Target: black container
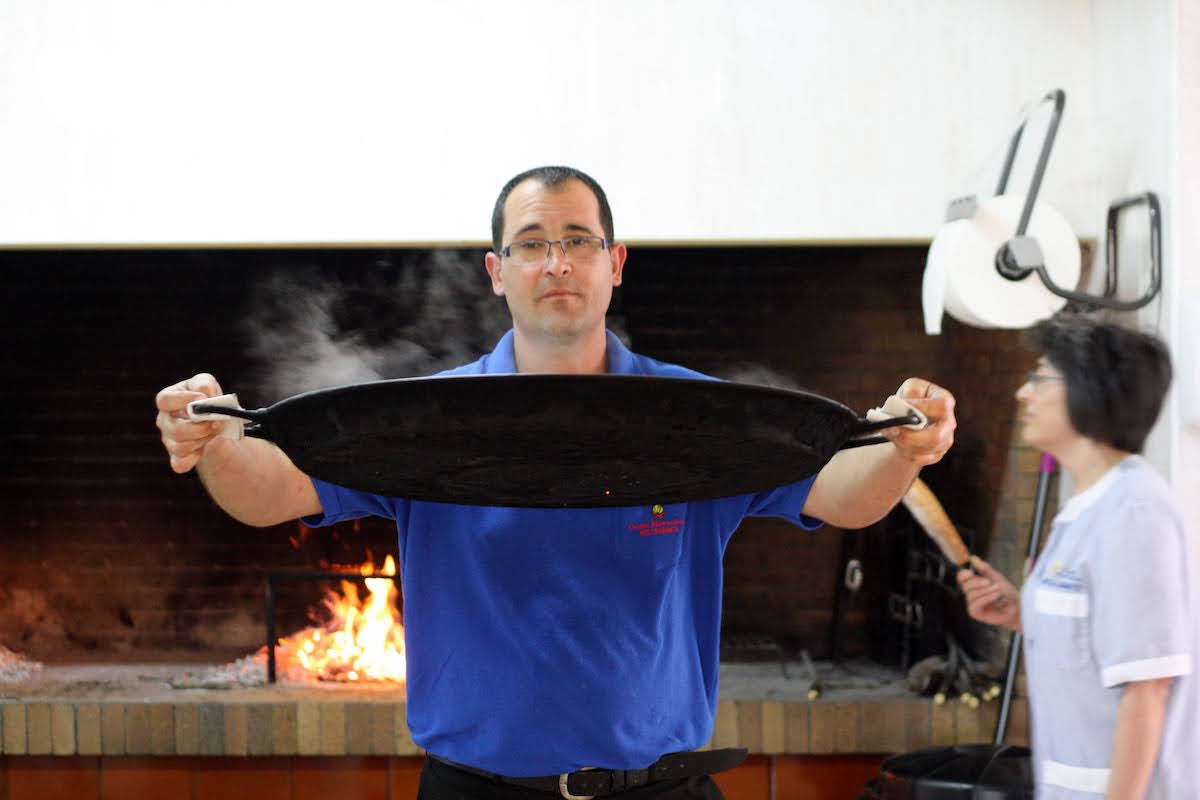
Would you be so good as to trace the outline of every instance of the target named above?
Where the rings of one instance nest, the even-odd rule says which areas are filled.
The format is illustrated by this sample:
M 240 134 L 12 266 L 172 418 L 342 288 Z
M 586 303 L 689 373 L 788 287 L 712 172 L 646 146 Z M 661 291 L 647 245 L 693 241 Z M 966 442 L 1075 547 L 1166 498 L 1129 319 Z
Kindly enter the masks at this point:
M 874 800 L 1032 800 L 1035 792 L 1029 748 L 1015 746 L 963 745 L 953 747 L 930 749 L 892 756 L 883 762 L 881 778 L 867 785 L 865 797 Z

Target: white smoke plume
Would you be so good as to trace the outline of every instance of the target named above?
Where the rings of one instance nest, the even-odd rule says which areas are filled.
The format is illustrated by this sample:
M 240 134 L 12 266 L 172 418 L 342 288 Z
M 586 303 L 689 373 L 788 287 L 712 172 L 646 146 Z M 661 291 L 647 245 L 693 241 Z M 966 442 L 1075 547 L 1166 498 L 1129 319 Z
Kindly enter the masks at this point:
M 752 363 L 741 363 L 727 366 L 716 367 L 713 371 L 714 376 L 733 382 L 801 391 L 807 391 L 796 379 L 787 374 L 764 365 Z
M 491 350 L 512 323 L 503 299 L 494 295 L 483 265 L 483 250 L 436 250 L 387 253 L 365 268 L 317 266 L 280 268 L 267 275 L 254 290 L 251 309 L 244 324 L 265 402 L 274 402 L 299 393 L 339 385 L 385 379 L 425 376 L 472 361 Z M 610 316 L 608 324 L 628 343 L 621 320 Z

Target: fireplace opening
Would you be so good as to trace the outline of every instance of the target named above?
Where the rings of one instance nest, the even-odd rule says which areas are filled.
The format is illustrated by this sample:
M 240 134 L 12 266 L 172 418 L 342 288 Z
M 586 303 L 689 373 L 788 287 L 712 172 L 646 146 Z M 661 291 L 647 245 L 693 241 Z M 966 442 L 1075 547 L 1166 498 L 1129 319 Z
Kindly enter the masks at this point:
M 214 508 L 194 477 L 171 474 L 152 422 L 155 392 L 198 371 L 211 372 L 248 407 L 263 406 L 306 388 L 384 377 L 424 374 L 472 359 L 490 348 L 508 324 L 503 302 L 488 289 L 480 250 L 264 249 L 8 251 L 0 254 L 11 301 L 3 321 L 5 387 L 0 392 L 0 492 L 8 509 L 7 532 L 0 540 L 0 645 L 44 662 L 227 661 L 255 651 L 263 645 L 265 579 L 270 572 L 352 565 L 396 555 L 395 530 L 383 519 L 310 530 L 295 523 L 264 529 L 245 528 Z M 970 330 L 949 321 L 943 337 L 927 337 L 921 329 L 919 291 L 926 248 L 920 246 L 674 247 L 634 246 L 613 308 L 612 325 L 641 353 L 716 374 L 749 380 L 783 380 L 862 410 L 877 405 L 909 375 L 929 376 L 956 393 L 959 424 L 952 456 L 925 471 L 925 478 L 979 553 L 998 546 L 1018 552 L 1019 507 L 1006 517 L 999 500 L 1012 467 L 1013 390 L 1028 363 L 1015 332 Z M 726 554 L 724 634 L 748 656 L 867 657 L 901 669 L 936 644 L 937 633 L 904 631 L 895 618 L 896 572 L 928 549 L 899 508 L 879 526 L 846 535 L 828 526 L 811 534 L 770 519 L 747 520 Z M 280 634 L 305 627 L 324 589 L 291 587 L 277 599 Z M 865 571 L 862 590 L 839 598 L 848 559 L 856 552 Z M 953 614 L 957 604 L 929 589 L 924 620 Z

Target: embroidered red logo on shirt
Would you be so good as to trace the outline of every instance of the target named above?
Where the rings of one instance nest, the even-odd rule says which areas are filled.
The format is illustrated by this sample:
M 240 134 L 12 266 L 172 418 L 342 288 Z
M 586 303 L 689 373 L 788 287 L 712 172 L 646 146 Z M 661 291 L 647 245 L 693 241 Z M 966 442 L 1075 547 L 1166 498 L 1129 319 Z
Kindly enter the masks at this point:
M 649 522 L 629 522 L 629 529 L 633 531 L 639 536 L 664 536 L 668 534 L 679 534 L 683 529 L 683 519 L 665 519 L 666 513 L 654 513 L 654 519 Z

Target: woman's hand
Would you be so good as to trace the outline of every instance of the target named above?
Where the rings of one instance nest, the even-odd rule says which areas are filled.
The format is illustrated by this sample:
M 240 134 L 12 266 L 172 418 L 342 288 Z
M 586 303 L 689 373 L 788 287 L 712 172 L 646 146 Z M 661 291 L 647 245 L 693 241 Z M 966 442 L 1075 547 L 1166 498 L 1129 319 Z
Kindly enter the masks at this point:
M 1001 626 L 1016 632 L 1021 632 L 1021 623 L 1018 591 L 1006 578 L 983 559 L 972 555 L 971 564 L 975 571 L 964 569 L 957 573 L 957 580 L 965 595 L 968 613 L 973 619 L 987 624 Z

